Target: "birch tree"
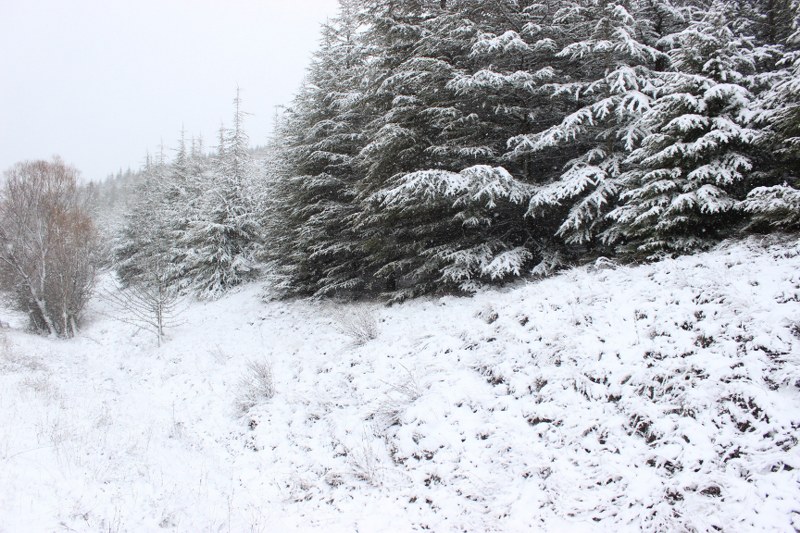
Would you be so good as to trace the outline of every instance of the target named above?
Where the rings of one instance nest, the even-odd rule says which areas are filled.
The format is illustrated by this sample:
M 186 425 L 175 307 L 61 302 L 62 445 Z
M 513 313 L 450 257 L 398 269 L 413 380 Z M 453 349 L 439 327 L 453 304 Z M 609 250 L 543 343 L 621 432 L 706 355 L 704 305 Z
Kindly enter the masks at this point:
M 6 172 L 0 198 L 0 288 L 10 293 L 13 302 L 19 310 L 28 313 L 32 330 L 53 336 L 72 337 L 77 331 L 81 313 L 91 294 L 94 285 L 97 241 L 95 228 L 85 207 L 77 182 L 78 171 L 57 158 L 50 161 L 31 161 L 19 163 Z

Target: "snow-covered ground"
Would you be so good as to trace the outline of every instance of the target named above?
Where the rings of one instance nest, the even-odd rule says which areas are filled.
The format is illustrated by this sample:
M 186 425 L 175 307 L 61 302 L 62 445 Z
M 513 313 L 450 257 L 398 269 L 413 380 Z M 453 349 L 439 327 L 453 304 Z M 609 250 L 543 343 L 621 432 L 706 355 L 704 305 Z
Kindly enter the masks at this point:
M 800 245 L 787 237 L 726 244 L 713 252 L 645 266 L 610 268 L 606 265 L 572 270 L 552 279 L 483 292 L 472 298 L 438 297 L 390 307 L 304 302 L 262 302 L 260 287 L 250 286 L 215 303 L 192 303 L 161 348 L 152 335 L 105 316 L 109 304 L 94 300 L 82 336 L 69 342 L 34 337 L 13 327 L 0 338 L 0 531 L 456 531 L 791 531 L 800 525 Z M 251 360 L 272 366 L 275 394 L 244 411 Z M 377 320 L 377 338 L 361 343 L 342 331 L 348 321 L 367 325 L 369 313 Z

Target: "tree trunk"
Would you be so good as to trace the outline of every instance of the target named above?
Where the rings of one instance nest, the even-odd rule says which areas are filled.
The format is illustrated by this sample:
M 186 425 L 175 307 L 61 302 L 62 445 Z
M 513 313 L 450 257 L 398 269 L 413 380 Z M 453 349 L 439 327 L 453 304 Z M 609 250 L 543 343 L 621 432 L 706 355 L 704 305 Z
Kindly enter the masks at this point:
M 48 313 L 47 308 L 45 301 L 40 298 L 36 295 L 34 290 L 31 287 L 31 295 L 34 302 L 41 316 L 42 321 L 47 328 L 49 336 L 57 336 L 57 331 Z

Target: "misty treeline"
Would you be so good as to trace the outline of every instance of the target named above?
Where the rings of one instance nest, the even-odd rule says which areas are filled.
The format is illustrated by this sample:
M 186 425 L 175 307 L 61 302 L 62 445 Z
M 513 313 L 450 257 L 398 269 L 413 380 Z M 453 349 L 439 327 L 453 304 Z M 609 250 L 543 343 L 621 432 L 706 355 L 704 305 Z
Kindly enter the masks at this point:
M 439 291 L 473 291 L 485 284 L 530 275 L 546 275 L 563 266 L 604 256 L 643 261 L 705 248 L 724 238 L 747 232 L 800 227 L 798 156 L 800 149 L 800 40 L 797 2 L 790 0 L 695 1 L 691 0 L 566 0 L 538 2 L 521 0 L 340 0 L 340 14 L 323 27 L 321 42 L 293 104 L 281 115 L 269 152 L 261 159 L 249 152 L 237 96 L 233 127 L 223 130 L 210 156 L 196 141 L 181 140 L 168 162 L 163 153 L 149 157 L 114 254 L 119 275 L 128 282 L 147 279 L 157 263 L 177 289 L 212 298 L 263 271 L 274 276 L 286 295 L 349 296 L 380 294 L 392 300 Z

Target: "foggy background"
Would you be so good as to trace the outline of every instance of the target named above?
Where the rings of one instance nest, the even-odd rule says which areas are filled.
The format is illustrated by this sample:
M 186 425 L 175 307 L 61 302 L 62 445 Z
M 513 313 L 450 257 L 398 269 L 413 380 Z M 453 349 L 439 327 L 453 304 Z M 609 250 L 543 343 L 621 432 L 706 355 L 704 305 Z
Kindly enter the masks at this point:
M 0 172 L 21 160 L 49 158 L 56 153 L 81 171 L 84 180 L 99 180 L 120 169 L 139 167 L 148 149 L 154 153 L 162 140 L 167 147 L 175 147 L 182 125 L 189 136 L 201 134 L 206 148 L 214 147 L 220 122 L 230 124 L 236 87 L 242 88 L 243 109 L 251 113 L 244 125 L 253 145 L 264 145 L 269 137 L 276 105 L 287 105 L 299 87 L 312 53 L 318 44 L 320 25 L 337 13 L 337 0 L 306 0 L 291 2 L 279 0 L 139 0 L 135 2 L 112 2 L 96 0 L 52 0 L 2 1 L 0 7 Z

